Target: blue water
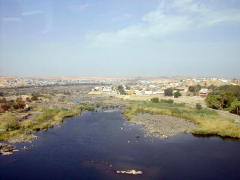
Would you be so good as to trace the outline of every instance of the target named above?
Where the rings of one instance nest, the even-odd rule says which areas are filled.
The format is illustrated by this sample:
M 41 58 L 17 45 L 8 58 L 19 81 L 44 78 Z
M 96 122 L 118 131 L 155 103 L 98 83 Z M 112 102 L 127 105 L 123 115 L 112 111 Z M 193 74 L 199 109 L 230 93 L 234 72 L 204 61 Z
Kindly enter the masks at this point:
M 81 103 L 87 100 L 85 99 L 76 99 L 72 101 L 75 103 Z
M 28 146 L 29 150 L 21 150 L 15 153 L 11 156 L 0 156 L 0 180 L 39 180 L 53 180 L 51 179 L 62 180 L 96 179 L 111 180 L 119 179 L 128 180 L 142 179 L 151 180 L 157 179 L 162 180 L 240 180 L 240 174 L 239 168 L 240 158 L 240 142 L 234 141 L 225 141 L 217 137 L 209 138 L 200 138 L 185 134 L 164 140 L 155 138 L 145 137 L 140 127 L 131 125 L 123 119 L 120 113 L 108 111 L 109 112 L 86 112 L 79 116 L 66 120 L 60 127 L 56 127 L 46 132 L 41 132 L 37 134 L 40 137 L 31 144 L 17 144 L 20 150 L 24 145 Z M 131 169 L 141 170 L 145 173 L 139 176 L 121 175 L 115 173 L 116 170 L 126 170 Z M 136 134 L 140 134 L 140 138 L 136 138 Z

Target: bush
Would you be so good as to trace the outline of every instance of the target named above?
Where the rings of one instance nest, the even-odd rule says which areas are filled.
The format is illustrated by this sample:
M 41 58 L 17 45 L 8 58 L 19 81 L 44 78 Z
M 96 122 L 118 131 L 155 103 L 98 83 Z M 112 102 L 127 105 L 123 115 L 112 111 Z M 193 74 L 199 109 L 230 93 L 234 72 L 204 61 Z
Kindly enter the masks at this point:
M 126 95 L 127 94 L 123 86 L 121 85 L 120 84 L 117 88 L 118 92 L 122 95 Z
M 0 101 L 0 103 L 7 103 L 7 102 L 6 98 L 1 98 Z
M 32 101 L 28 96 L 26 99 L 27 102 L 31 102 Z
M 192 95 L 197 95 L 200 90 L 201 90 L 201 86 L 199 85 L 195 85 L 197 86 L 189 86 L 188 91 L 192 93 L 194 94 Z
M 25 102 L 25 100 L 24 102 L 22 98 L 18 98 L 17 97 L 16 102 L 15 106 L 18 107 L 14 109 L 24 109 L 26 105 Z
M 206 99 L 207 106 L 214 109 L 228 110 L 229 111 L 232 113 L 240 115 L 238 114 L 240 114 L 239 109 L 240 111 L 240 86 L 226 85 L 228 86 L 223 86 L 216 88 L 218 89 L 213 90 L 213 92 L 209 93 Z
M 177 98 L 181 96 L 182 94 L 178 91 L 174 93 L 174 98 Z
M 199 110 L 203 109 L 202 108 L 202 105 L 198 103 L 196 105 L 196 109 Z
M 159 98 L 155 97 L 151 99 L 151 102 L 155 103 L 159 103 Z
M 206 101 L 207 106 L 214 109 L 221 109 L 222 107 L 222 103 L 221 96 L 216 94 L 212 94 L 210 93 L 207 97 L 205 101 Z
M 10 105 L 6 103 L 7 104 L 2 104 L 1 106 L 1 110 L 4 112 L 7 111 L 12 107 Z
M 11 113 L 4 113 L 4 114 L 0 116 L 0 129 L 4 129 L 6 131 L 11 131 L 16 130 L 20 128 L 20 124 L 17 120 L 15 115 Z
M 20 128 L 20 123 L 18 121 L 14 120 L 11 120 L 7 122 L 4 126 L 5 130 L 7 131 L 11 131 L 16 130 Z
M 240 101 L 236 100 L 235 101 L 231 103 L 230 112 L 236 114 L 240 115 Z
M 38 93 L 32 93 L 32 97 L 31 100 L 33 101 L 37 101 L 39 98 L 40 97 L 42 96 Z
M 173 96 L 173 89 L 171 88 L 166 89 L 164 91 L 164 95 L 167 96 Z

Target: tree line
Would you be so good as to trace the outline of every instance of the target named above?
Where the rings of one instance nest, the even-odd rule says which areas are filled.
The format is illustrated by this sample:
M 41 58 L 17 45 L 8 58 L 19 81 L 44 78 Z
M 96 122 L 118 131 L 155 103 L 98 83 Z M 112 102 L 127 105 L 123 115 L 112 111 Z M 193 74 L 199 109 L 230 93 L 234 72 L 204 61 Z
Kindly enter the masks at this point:
M 240 86 L 229 85 L 225 85 L 225 86 L 218 87 L 213 89 L 211 93 L 210 92 L 206 99 L 207 106 L 214 109 L 225 110 L 226 110 L 232 113 L 240 115 Z

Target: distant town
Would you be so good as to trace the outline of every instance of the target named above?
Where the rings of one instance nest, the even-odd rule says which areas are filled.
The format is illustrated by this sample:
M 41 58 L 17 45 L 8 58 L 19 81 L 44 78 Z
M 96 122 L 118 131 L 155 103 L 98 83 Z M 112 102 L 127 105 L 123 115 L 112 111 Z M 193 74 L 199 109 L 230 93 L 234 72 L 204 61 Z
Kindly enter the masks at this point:
M 34 78 L 12 77 L 8 77 L 0 76 L 0 88 L 5 88 L 28 87 L 39 87 L 60 85 L 63 86 L 73 85 L 90 84 L 95 86 L 91 91 L 92 94 L 96 94 L 105 93 L 114 94 L 137 95 L 164 95 L 167 89 L 171 89 L 173 90 L 172 94 L 178 92 L 182 95 L 192 95 L 196 91 L 196 87 L 199 96 L 205 97 L 212 88 L 227 85 L 240 85 L 240 79 L 230 79 L 210 77 L 211 78 L 198 78 L 180 77 L 176 77 L 168 78 L 170 77 L 148 78 L 115 78 L 93 77 L 67 78 Z

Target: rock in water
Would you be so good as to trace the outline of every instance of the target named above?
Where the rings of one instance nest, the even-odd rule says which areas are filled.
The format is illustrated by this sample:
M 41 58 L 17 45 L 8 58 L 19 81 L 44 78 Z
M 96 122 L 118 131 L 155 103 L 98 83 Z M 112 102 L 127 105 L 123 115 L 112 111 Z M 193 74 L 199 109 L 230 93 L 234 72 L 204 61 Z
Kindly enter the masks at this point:
M 125 170 L 119 171 L 119 170 L 115 172 L 118 174 L 123 174 L 136 175 L 141 175 L 144 173 L 141 171 L 133 170 L 129 170 L 123 171 Z
M 11 155 L 13 152 L 18 151 L 15 146 L 7 144 L 0 143 L 0 155 Z

